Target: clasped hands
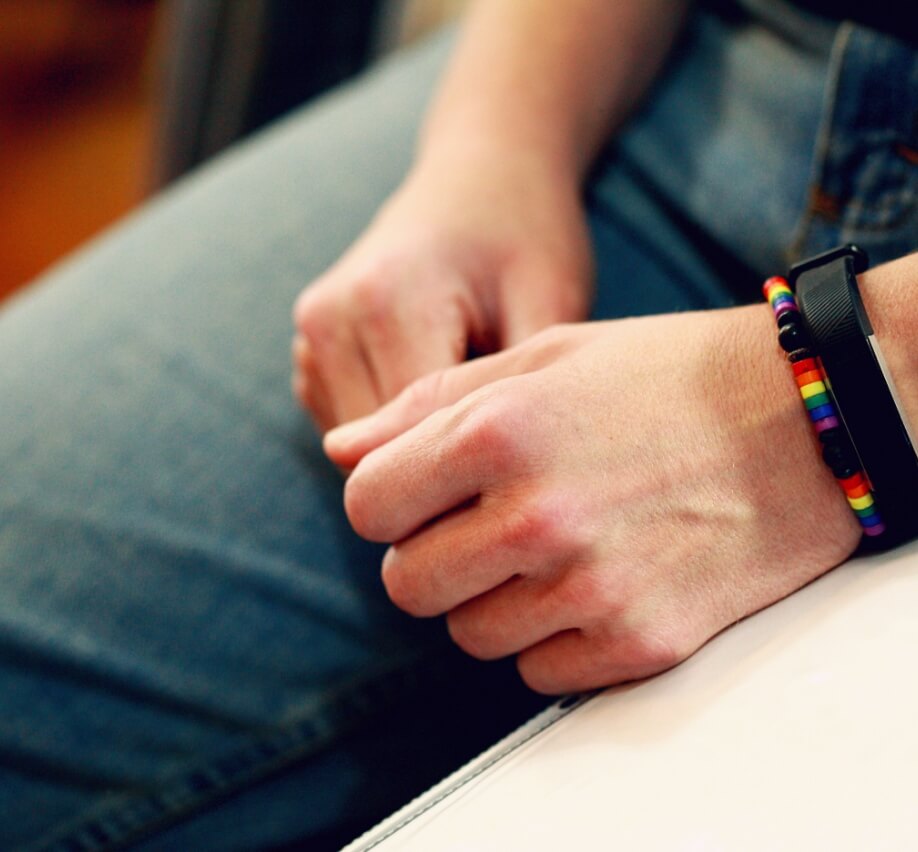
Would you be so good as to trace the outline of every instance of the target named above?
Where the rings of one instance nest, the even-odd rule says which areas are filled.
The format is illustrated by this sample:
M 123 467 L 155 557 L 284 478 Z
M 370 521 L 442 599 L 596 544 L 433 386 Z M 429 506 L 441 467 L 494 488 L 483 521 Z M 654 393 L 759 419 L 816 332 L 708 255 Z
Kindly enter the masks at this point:
M 376 352 L 353 368 L 359 399 L 343 397 L 346 411 L 335 412 L 309 332 L 327 295 L 348 289 L 348 267 L 374 251 L 359 247 L 328 280 L 307 290 L 296 309 L 300 337 L 294 346 L 295 392 L 326 430 L 324 449 L 338 466 L 352 471 L 345 486 L 345 509 L 357 534 L 390 545 L 382 564 L 382 579 L 392 602 L 417 617 L 444 616 L 453 640 L 468 653 L 485 660 L 516 654 L 521 676 L 533 689 L 548 693 L 583 690 L 650 675 L 677 664 L 724 627 L 788 594 L 845 559 L 857 545 L 858 529 L 819 455 L 764 306 L 591 323 L 564 322 L 584 312 L 586 289 L 566 308 L 547 288 L 529 291 L 531 326 L 514 339 L 501 338 L 502 315 L 513 309 L 514 259 L 538 257 L 540 268 L 572 281 L 577 264 L 545 243 L 503 252 L 472 244 L 447 208 L 431 208 L 427 195 L 425 244 L 382 266 L 390 285 L 412 281 L 411 270 L 445 262 L 436 238 L 493 264 L 470 264 L 463 274 L 439 275 L 442 286 L 405 287 L 405 304 L 385 316 L 393 346 L 407 346 L 399 358 L 386 360 L 386 334 L 375 335 Z M 398 246 L 412 203 L 409 192 L 369 232 Z M 436 315 L 452 321 L 434 363 L 425 362 L 417 344 L 437 331 Z M 489 328 L 496 353 L 462 362 L 472 335 L 487 339 Z M 477 212 L 512 222 L 499 208 L 500 192 Z M 414 311 L 415 331 L 398 330 L 398 318 Z M 498 283 L 482 298 L 474 273 Z M 581 229 L 557 245 L 586 244 Z M 504 238 L 512 242 L 540 229 L 524 227 Z M 377 371 L 388 362 L 397 369 L 381 382 Z M 475 211 L 475 198 L 457 208 Z M 450 310 L 435 311 L 438 298 Z

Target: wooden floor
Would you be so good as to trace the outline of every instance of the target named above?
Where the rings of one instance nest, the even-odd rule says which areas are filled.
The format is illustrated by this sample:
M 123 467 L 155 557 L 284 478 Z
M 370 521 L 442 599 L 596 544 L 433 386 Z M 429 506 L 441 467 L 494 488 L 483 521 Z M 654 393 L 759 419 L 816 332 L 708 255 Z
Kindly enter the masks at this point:
M 149 54 L 153 5 L 126 4 L 123 20 L 110 19 L 108 29 L 97 45 L 81 45 L 82 55 L 61 58 L 53 45 L 36 45 L 45 51 L 37 57 L 27 55 L 28 72 L 7 71 L 0 106 L 0 299 L 34 279 L 47 267 L 127 212 L 143 198 L 150 154 L 152 118 Z M 14 15 L 16 3 L 0 1 L 0 40 L 15 28 L 4 28 L 4 15 Z M 97 63 L 85 52 L 108 50 L 111 58 Z M 121 41 L 113 54 L 105 40 L 118 37 Z M 48 16 L 55 13 L 56 3 L 47 4 Z M 41 30 L 34 26 L 24 34 Z

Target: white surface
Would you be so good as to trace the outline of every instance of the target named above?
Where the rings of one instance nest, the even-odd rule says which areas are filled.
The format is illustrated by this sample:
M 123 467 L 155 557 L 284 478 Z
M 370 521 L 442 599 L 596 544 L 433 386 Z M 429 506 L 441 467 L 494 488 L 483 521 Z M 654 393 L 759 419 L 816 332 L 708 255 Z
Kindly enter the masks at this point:
M 608 691 L 586 703 L 372 848 L 423 852 L 610 849 L 673 850 L 918 850 L 918 546 L 895 553 L 849 563 L 784 601 L 726 631 L 680 667 L 648 681 Z M 389 829 L 414 813 L 410 807 L 383 825 Z M 372 832 L 355 850 L 380 835 Z

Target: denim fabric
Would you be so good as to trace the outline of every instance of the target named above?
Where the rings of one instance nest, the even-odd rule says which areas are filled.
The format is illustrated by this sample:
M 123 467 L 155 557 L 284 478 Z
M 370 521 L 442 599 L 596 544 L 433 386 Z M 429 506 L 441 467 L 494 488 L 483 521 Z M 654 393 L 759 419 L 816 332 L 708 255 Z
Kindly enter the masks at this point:
M 450 40 L 441 37 L 221 158 L 55 271 L 0 315 L 0 848 L 74 850 L 335 848 L 534 712 L 543 701 L 522 689 L 509 664 L 479 665 L 450 648 L 442 623 L 405 618 L 387 602 L 378 578 L 379 550 L 351 534 L 341 509 L 341 482 L 288 393 L 289 309 L 299 289 L 347 247 L 408 168 L 414 132 Z M 847 32 L 830 54 L 763 20 L 727 21 L 706 14 L 689 28 L 648 106 L 600 160 L 586 192 L 598 267 L 597 317 L 720 306 L 752 298 L 760 276 L 776 270 L 804 244 L 819 245 L 826 222 L 812 211 L 811 176 L 819 175 L 828 194 L 845 169 L 833 159 L 853 119 L 839 105 L 852 84 L 859 99 L 872 91 L 873 61 L 909 60 L 914 99 L 915 57 L 865 49 L 869 35 Z M 901 218 L 889 216 L 887 252 L 910 244 L 897 242 Z
M 918 61 L 915 48 L 886 35 L 846 23 L 841 28 L 832 57 L 832 110 L 827 116 L 820 136 L 818 169 L 811 193 L 809 212 L 799 236 L 807 254 L 825 250 L 843 242 L 854 242 L 866 249 L 874 263 L 904 255 L 918 249 Z

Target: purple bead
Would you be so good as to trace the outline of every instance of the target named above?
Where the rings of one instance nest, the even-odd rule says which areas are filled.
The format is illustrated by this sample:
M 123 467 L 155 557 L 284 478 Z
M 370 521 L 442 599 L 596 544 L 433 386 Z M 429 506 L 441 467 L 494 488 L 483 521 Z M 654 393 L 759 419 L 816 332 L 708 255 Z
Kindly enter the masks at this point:
M 817 433 L 821 433 L 829 429 L 838 428 L 840 427 L 840 422 L 836 416 L 831 415 L 814 422 L 814 427 Z

